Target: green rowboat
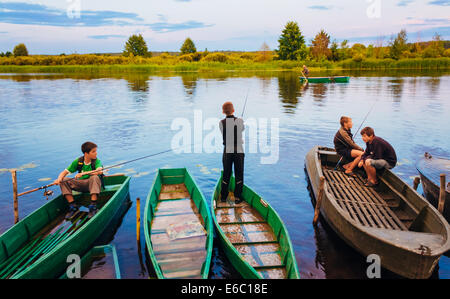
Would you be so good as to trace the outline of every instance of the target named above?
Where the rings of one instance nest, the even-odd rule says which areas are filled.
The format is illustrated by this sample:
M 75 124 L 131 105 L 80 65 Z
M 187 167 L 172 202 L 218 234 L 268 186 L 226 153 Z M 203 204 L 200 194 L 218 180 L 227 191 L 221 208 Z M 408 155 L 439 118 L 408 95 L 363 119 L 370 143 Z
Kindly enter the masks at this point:
M 212 222 L 206 200 L 193 178 L 185 167 L 176 169 L 159 169 L 151 189 L 147 197 L 144 215 L 144 230 L 147 250 L 158 278 L 185 278 L 196 279 L 200 278 L 207 279 L 209 274 L 213 245 L 213 239 Z
M 250 188 L 244 185 L 242 196 L 245 202 L 235 205 L 233 192 L 235 184 L 234 176 L 230 181 L 230 195 L 225 203 L 219 200 L 222 177 L 217 182 L 212 199 L 211 209 L 214 222 L 220 242 L 228 259 L 242 276 L 249 279 L 278 278 L 298 279 L 300 276 L 293 249 L 287 230 L 280 217 L 272 207 Z
M 88 220 L 86 212 L 80 212 L 70 221 L 66 221 L 64 218 L 68 210 L 68 203 L 61 194 L 16 224 L 0 236 L 0 278 L 15 278 L 48 279 L 60 277 L 69 265 L 66 260 L 71 253 L 82 257 L 91 247 L 94 242 L 102 233 L 116 214 L 124 201 L 129 195 L 129 185 L 130 177 L 120 175 L 116 176 L 105 176 L 105 189 L 100 194 L 98 200 L 98 212 Z M 89 204 L 90 195 L 74 192 L 74 199 L 83 205 Z
M 307 79 L 309 83 L 347 83 L 350 81 L 350 77 L 346 76 L 340 76 L 336 77 L 308 77 Z M 300 81 L 302 81 L 302 82 L 306 80 L 304 77 L 300 77 Z
M 333 170 L 341 157 L 333 149 L 315 146 L 307 154 L 305 160 L 306 168 L 315 198 L 319 195 L 320 177 L 324 178 L 323 196 L 320 208 L 321 215 L 339 236 L 349 245 L 361 253 L 364 258 L 375 253 L 380 258 L 381 266 L 397 274 L 407 278 L 422 279 L 430 277 L 442 254 L 450 249 L 450 226 L 439 212 L 410 186 L 403 181 L 390 170 L 385 169 L 378 177 L 380 184 L 377 188 L 364 187 L 361 170 L 354 170 L 356 177 L 345 176 L 343 171 Z

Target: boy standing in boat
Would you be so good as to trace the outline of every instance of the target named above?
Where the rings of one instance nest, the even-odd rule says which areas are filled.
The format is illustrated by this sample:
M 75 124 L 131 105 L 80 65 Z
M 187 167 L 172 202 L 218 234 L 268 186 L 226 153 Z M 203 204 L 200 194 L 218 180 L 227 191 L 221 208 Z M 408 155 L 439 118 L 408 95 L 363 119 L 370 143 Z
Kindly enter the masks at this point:
M 234 193 L 235 199 L 235 203 L 238 204 L 242 202 L 242 193 L 244 181 L 243 175 L 244 167 L 244 152 L 243 147 L 242 132 L 244 129 L 244 123 L 242 119 L 235 117 L 233 113 L 235 112 L 233 104 L 230 102 L 225 102 L 222 107 L 223 112 L 227 117 L 220 121 L 219 125 L 223 138 L 224 151 L 222 160 L 223 164 L 223 176 L 221 186 L 221 201 L 225 202 L 228 196 L 228 192 L 232 169 L 234 163 L 235 181 L 235 188 Z
M 101 161 L 97 157 L 97 144 L 90 142 L 85 142 L 81 147 L 83 155 L 72 162 L 67 169 L 62 171 L 54 182 L 56 184 L 60 185 L 61 191 L 65 197 L 69 204 L 69 210 L 68 219 L 77 212 L 78 208 L 75 202 L 72 194 L 72 190 L 83 192 L 89 192 L 91 195 L 91 203 L 89 206 L 89 213 L 91 217 L 96 213 L 97 209 L 96 203 L 102 187 L 102 181 L 101 177 L 103 174 Z M 65 178 L 69 173 L 73 173 L 78 170 L 78 173 L 74 179 Z M 97 170 L 93 174 L 93 170 Z
M 347 175 L 353 176 L 353 170 L 358 164 L 360 162 L 361 156 L 364 152 L 363 148 L 359 146 L 354 142 L 352 132 L 351 134 L 351 129 L 353 125 L 351 118 L 346 116 L 342 116 L 340 120 L 341 127 L 335 135 L 334 139 L 334 143 L 336 151 L 344 160 L 350 162 L 342 166 L 344 167 L 346 176 Z
M 363 141 L 366 142 L 366 149 L 359 163 L 359 167 L 363 166 L 367 174 L 368 178 L 367 183 L 364 185 L 368 187 L 373 187 L 379 184 L 376 174 L 376 170 L 380 170 L 385 168 L 390 169 L 394 168 L 397 162 L 397 157 L 394 149 L 388 142 L 383 139 L 379 137 L 375 136 L 374 131 L 371 127 L 366 127 L 360 131 L 361 133 Z

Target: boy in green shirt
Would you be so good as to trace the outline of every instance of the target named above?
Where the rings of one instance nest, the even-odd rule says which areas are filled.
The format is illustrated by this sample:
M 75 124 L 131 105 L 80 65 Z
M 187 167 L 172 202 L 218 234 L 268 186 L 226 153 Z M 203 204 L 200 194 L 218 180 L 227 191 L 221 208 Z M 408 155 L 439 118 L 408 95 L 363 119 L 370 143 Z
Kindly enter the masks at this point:
M 102 186 L 100 176 L 103 174 L 101 162 L 97 157 L 97 144 L 90 142 L 86 142 L 80 147 L 84 155 L 81 157 L 74 160 L 67 169 L 62 171 L 54 182 L 56 184 L 60 185 L 61 191 L 65 197 L 69 204 L 69 213 L 67 217 L 69 218 L 77 212 L 78 208 L 75 202 L 72 194 L 72 190 L 83 192 L 89 192 L 91 195 L 91 203 L 89 206 L 89 213 L 91 218 L 97 211 L 96 202 Z M 69 173 L 73 173 L 78 170 L 78 173 L 74 179 L 65 178 Z

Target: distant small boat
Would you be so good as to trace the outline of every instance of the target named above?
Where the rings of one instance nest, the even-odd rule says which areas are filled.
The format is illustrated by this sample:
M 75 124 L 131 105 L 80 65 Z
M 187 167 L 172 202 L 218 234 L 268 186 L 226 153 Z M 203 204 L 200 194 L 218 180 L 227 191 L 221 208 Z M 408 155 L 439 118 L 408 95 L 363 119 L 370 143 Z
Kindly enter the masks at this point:
M 307 79 L 309 83 L 347 83 L 350 81 L 350 77 L 346 76 L 340 76 L 336 77 L 308 77 Z M 304 81 L 306 80 L 305 77 L 301 76 L 300 79 L 300 81 Z
M 235 184 L 234 176 L 230 181 L 229 199 L 225 202 L 220 202 L 219 197 L 221 187 L 222 175 L 218 181 L 213 195 L 211 207 L 213 220 L 218 233 L 218 237 L 226 256 L 243 278 L 263 279 L 299 279 L 300 276 L 293 248 L 285 225 L 274 209 L 253 190 L 244 185 L 242 196 L 243 202 L 235 205 L 233 192 Z
M 322 202 L 320 209 L 321 215 L 339 236 L 349 245 L 366 257 L 372 254 L 379 255 L 382 267 L 407 278 L 418 279 L 430 278 L 441 256 L 450 249 L 450 226 L 438 211 L 412 188 L 391 171 L 386 169 L 383 174 L 379 176 L 380 184 L 377 188 L 369 188 L 364 186 L 361 170 L 356 170 L 357 177 L 350 177 L 341 172 L 334 169 L 340 157 L 334 149 L 316 146 L 307 153 L 305 160 L 306 168 L 311 184 L 314 195 L 318 197 L 320 177 L 325 177 Z
M 438 208 L 438 203 L 440 191 L 440 174 L 446 174 L 446 178 L 447 182 L 445 202 L 443 214 L 447 221 L 450 222 L 450 183 L 448 182 L 450 179 L 450 159 L 433 156 L 427 153 L 425 153 L 424 157 L 418 161 L 416 167 L 420 175 L 421 180 L 424 193 L 427 199 L 434 207 Z
M 193 178 L 185 168 L 176 168 L 174 169 L 159 169 L 152 187 L 147 197 L 144 215 L 144 230 L 147 250 L 158 279 L 182 279 L 208 279 L 213 247 L 213 231 L 212 220 L 206 200 Z

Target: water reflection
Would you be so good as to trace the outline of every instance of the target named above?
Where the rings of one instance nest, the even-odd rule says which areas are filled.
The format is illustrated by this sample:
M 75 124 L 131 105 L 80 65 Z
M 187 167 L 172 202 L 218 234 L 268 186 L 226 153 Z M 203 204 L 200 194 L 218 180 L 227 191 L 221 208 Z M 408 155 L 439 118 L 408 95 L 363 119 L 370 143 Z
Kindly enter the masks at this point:
M 394 99 L 394 102 L 400 102 L 402 97 L 404 84 L 405 80 L 402 78 L 396 78 L 394 79 L 388 80 L 388 91 L 389 89 L 392 94 Z
M 149 76 L 147 75 L 139 75 L 135 76 L 127 76 L 126 79 L 128 81 L 128 85 L 131 91 L 138 92 L 143 92 L 145 93 L 149 91 Z
M 185 74 L 181 75 L 182 82 L 184 87 L 184 90 L 186 94 L 186 96 L 189 100 L 193 100 L 194 96 L 195 98 L 195 93 L 197 85 L 197 80 L 198 82 L 199 77 L 197 73 L 191 73 L 189 74 Z
M 298 74 L 294 73 L 282 73 L 278 75 L 278 79 L 279 95 L 280 98 L 286 113 L 295 113 L 299 99 L 302 95 L 304 85 L 300 82 Z

